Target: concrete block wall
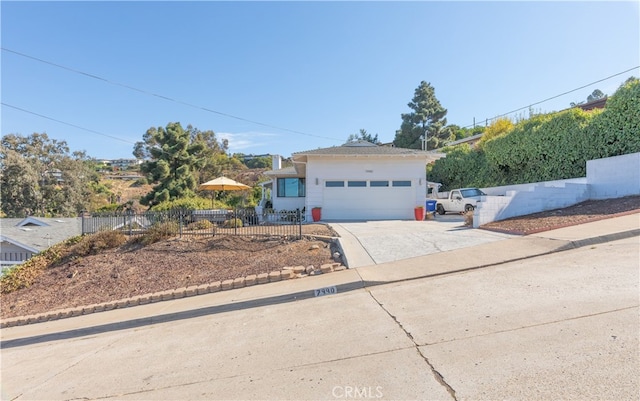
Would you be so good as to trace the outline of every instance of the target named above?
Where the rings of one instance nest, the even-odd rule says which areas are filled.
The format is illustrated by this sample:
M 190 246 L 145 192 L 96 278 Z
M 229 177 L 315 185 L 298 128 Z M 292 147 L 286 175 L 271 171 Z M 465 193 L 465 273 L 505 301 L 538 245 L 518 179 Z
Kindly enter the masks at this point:
M 608 199 L 640 194 L 640 153 L 626 155 L 594 160 L 587 162 L 587 177 L 564 180 L 486 188 L 481 189 L 487 194 L 478 205 L 474 213 L 474 224 L 475 228 L 487 223 L 512 217 L 565 207 L 591 199 Z
M 640 153 L 624 155 L 587 161 L 587 179 L 590 189 L 590 195 L 591 199 L 608 199 L 640 194 Z

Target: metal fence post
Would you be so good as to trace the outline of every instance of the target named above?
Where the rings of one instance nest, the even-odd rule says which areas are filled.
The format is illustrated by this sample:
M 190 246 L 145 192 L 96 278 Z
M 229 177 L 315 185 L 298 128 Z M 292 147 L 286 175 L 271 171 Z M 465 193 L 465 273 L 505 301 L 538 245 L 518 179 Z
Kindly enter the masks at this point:
M 238 214 L 238 210 L 236 207 L 234 210 L 233 222 L 234 230 L 234 235 L 237 235 L 237 228 Z
M 298 207 L 298 209 L 296 209 L 298 225 L 299 229 L 299 234 L 298 239 L 301 239 L 302 237 L 302 220 L 301 211 Z

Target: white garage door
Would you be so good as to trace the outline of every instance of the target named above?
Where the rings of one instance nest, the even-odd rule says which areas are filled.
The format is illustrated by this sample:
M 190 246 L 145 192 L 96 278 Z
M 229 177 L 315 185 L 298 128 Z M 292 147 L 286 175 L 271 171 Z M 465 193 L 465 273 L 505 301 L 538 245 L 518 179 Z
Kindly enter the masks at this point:
M 323 193 L 324 197 L 322 212 L 322 219 L 331 220 L 372 220 L 395 219 L 413 219 L 416 195 L 416 188 L 410 180 L 371 180 L 363 181 L 341 180 L 329 180 L 324 183 Z

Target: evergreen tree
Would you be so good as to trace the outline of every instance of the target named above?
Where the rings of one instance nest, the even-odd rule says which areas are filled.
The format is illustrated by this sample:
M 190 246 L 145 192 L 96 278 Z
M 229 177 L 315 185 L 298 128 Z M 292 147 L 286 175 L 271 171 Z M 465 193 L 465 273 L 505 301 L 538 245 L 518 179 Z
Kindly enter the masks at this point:
M 360 140 L 369 142 L 378 145 L 382 144 L 381 143 L 378 138 L 378 134 L 372 135 L 368 133 L 367 133 L 366 129 L 360 129 L 358 134 L 352 134 L 347 138 L 347 142 L 355 142 L 360 141 Z
M 447 111 L 440 103 L 435 95 L 435 90 L 431 84 L 424 81 L 423 80 L 415 91 L 413 99 L 408 105 L 413 111 L 409 113 L 401 115 L 402 120 L 401 129 L 397 132 L 393 143 L 397 147 L 416 149 L 422 149 L 422 137 L 427 140 L 427 149 L 433 149 L 441 146 L 446 142 L 454 138 L 454 130 L 446 126 L 446 117 Z
M 192 135 L 193 130 L 184 130 L 179 123 L 169 123 L 166 127 L 150 128 L 143 137 L 144 141 L 136 144 L 134 150 L 135 157 L 146 156 L 150 159 L 141 164 L 141 171 L 147 175 L 147 180 L 151 183 L 156 183 L 153 189 L 140 200 L 141 204 L 151 207 L 162 202 L 193 195 L 197 185 L 196 171 L 205 164 L 206 142 L 201 136 Z

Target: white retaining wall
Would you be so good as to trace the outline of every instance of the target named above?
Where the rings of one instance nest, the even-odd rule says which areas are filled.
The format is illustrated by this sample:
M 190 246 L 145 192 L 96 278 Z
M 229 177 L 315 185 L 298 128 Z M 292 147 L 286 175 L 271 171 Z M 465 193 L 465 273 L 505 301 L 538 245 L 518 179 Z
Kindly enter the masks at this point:
M 587 162 L 587 177 L 582 178 L 486 188 L 481 189 L 489 196 L 482 197 L 474 213 L 473 228 L 492 222 L 517 216 L 566 207 L 590 199 L 607 199 L 640 194 L 640 153 L 626 155 L 594 160 Z
M 592 160 L 587 162 L 587 182 L 590 188 L 590 199 L 600 199 L 617 198 L 632 195 L 636 195 L 640 194 L 640 153 L 630 154 L 601 159 Z

